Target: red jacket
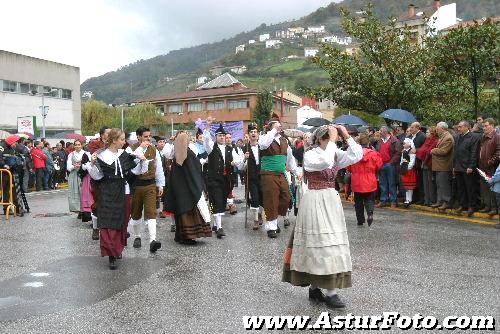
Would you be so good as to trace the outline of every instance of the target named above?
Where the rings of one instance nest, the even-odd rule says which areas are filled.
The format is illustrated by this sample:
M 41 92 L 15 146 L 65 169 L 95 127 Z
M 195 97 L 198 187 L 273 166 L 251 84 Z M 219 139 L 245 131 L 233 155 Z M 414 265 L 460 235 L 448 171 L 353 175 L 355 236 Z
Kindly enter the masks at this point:
M 45 168 L 46 166 L 46 161 L 47 157 L 43 152 L 42 150 L 37 148 L 33 148 L 31 151 L 31 154 L 35 169 Z
M 351 187 L 353 192 L 362 193 L 367 193 L 376 191 L 378 187 L 376 173 L 383 166 L 382 158 L 379 152 L 367 148 L 363 148 L 363 157 L 360 161 L 355 164 L 350 166 L 347 168 L 351 173 Z
M 438 141 L 439 138 L 435 136 L 429 136 L 431 137 L 427 137 L 424 143 L 421 147 L 416 150 L 416 157 L 422 161 L 424 163 L 430 168 L 432 168 L 432 156 L 430 153 L 432 149 L 436 148 Z

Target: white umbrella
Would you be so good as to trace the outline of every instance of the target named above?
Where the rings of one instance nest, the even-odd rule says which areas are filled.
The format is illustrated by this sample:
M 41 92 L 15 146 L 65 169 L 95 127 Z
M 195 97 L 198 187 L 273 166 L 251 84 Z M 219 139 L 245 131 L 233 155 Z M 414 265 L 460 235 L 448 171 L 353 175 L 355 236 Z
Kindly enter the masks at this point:
M 12 134 L 8 132 L 3 130 L 0 130 L 0 140 L 5 139 L 9 136 Z

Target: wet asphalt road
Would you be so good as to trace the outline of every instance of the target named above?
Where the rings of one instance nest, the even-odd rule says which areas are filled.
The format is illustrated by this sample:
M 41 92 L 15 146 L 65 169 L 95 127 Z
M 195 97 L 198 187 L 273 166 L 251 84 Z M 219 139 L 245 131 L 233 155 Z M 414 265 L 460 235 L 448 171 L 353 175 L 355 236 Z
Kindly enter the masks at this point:
M 66 191 L 47 194 L 30 194 L 32 214 L 7 222 L 0 215 L 0 333 L 244 333 L 242 317 L 246 315 L 306 315 L 316 317 L 327 308 L 309 303 L 306 288 L 293 287 L 280 281 L 282 257 L 290 231 L 285 229 L 277 239 L 269 240 L 263 231 L 244 230 L 244 209 L 240 204 L 237 216 L 224 216 L 223 224 L 227 237 L 220 241 L 214 237 L 205 239 L 195 246 L 185 246 L 174 243 L 168 220 L 161 220 L 157 233 L 164 247 L 154 255 L 149 254 L 147 246 L 139 250 L 127 246 L 117 271 L 109 271 L 106 258 L 99 257 L 99 243 L 90 239 L 91 230 L 67 212 Z M 373 315 L 388 311 L 397 311 L 410 316 L 419 313 L 443 318 L 450 315 L 491 315 L 496 317 L 498 329 L 500 288 L 499 259 L 499 230 L 489 226 L 401 211 L 377 210 L 373 227 L 357 227 L 352 205 L 346 203 L 345 208 L 353 262 L 353 287 L 339 292 L 348 305 L 344 310 L 332 311 L 333 315 L 352 313 L 356 315 Z M 142 245 L 148 244 L 146 231 Z M 243 192 L 239 187 L 239 199 Z

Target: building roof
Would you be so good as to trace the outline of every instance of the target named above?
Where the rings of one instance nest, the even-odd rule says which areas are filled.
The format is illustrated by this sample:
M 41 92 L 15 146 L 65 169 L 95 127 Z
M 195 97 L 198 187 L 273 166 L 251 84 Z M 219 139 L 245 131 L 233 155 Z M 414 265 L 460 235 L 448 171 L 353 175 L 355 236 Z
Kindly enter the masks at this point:
M 259 91 L 245 87 L 219 87 L 221 88 L 216 88 L 190 91 L 178 93 L 146 99 L 139 102 L 175 101 L 173 100 L 187 100 L 201 98 L 214 97 L 230 95 L 238 95 L 253 94 L 257 94 Z
M 243 85 L 235 78 L 230 74 L 226 72 L 226 73 L 223 74 L 205 84 L 198 88 L 196 89 L 199 90 L 212 89 L 216 88 L 231 87 L 235 84 L 241 84 L 243 88 L 247 88 Z
M 409 11 L 406 12 L 400 16 L 399 17 L 399 21 L 403 21 L 402 22 L 415 20 L 432 17 L 431 16 L 437 11 L 436 5 L 431 5 L 433 6 L 429 6 L 421 8 L 415 6 L 414 8 L 413 15 L 410 15 Z

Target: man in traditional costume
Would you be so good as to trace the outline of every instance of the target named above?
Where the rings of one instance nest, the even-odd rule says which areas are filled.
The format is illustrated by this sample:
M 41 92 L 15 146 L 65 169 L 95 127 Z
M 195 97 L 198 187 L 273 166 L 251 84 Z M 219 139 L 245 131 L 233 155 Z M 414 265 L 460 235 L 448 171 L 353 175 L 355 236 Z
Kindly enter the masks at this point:
M 225 234 L 222 228 L 222 217 L 225 213 L 227 199 L 230 193 L 231 179 L 233 171 L 233 166 L 238 166 L 241 162 L 238 155 L 233 154 L 233 149 L 226 145 L 225 137 L 226 133 L 221 123 L 215 133 L 215 143 L 210 132 L 210 126 L 213 120 L 210 116 L 206 121 L 207 126 L 203 134 L 204 138 L 205 149 L 208 154 L 207 171 L 207 189 L 210 203 L 214 217 L 214 224 L 213 228 L 216 232 L 217 238 L 221 239 Z
M 130 224 L 134 235 L 134 239 L 133 248 L 141 248 L 141 238 L 143 223 L 142 217 L 144 217 L 144 221 L 148 227 L 150 238 L 150 252 L 154 253 L 161 247 L 161 243 L 156 240 L 156 219 L 157 215 L 156 206 L 156 200 L 157 196 L 161 197 L 163 193 L 163 188 L 165 184 L 165 179 L 161 157 L 158 151 L 154 146 L 150 144 L 151 138 L 151 133 L 149 129 L 145 127 L 141 127 L 136 130 L 136 133 L 139 143 L 131 146 L 130 148 L 136 156 L 144 155 L 148 161 L 150 161 L 147 172 L 137 176 L 133 183 L 132 189 L 132 208 Z M 150 145 L 140 145 L 145 142 Z
M 200 160 L 193 150 L 193 146 L 189 145 L 189 135 L 182 131 L 177 133 L 173 146 L 169 152 L 168 158 L 173 159 L 172 168 L 168 184 L 166 200 L 166 210 L 173 213 L 175 218 L 175 241 L 184 244 L 196 244 L 196 238 L 205 237 L 209 237 L 213 234 L 210 228 L 210 212 L 203 193 L 203 180 Z
M 290 147 L 287 140 L 281 133 L 281 125 L 277 116 L 273 115 L 267 126 L 269 131 L 264 135 L 261 135 L 258 141 L 260 150 L 260 165 L 261 183 L 264 208 L 267 220 L 265 227 L 269 238 L 276 238 L 280 230 L 278 224 L 278 216 L 286 216 L 290 203 L 291 199 L 289 187 L 285 174 L 287 168 L 298 177 L 301 177 L 302 173 L 301 169 L 297 166 Z
M 337 289 L 350 287 L 352 266 L 347 231 L 344 214 L 340 197 L 335 189 L 335 179 L 338 171 L 361 160 L 363 156 L 363 149 L 349 135 L 344 126 L 321 126 L 315 131 L 312 138 L 313 145 L 305 152 L 303 161 L 304 179 L 307 186 L 301 201 L 294 230 L 291 236 L 285 255 L 282 281 L 298 286 L 309 286 L 309 299 L 316 302 L 324 302 L 329 308 L 341 308 L 345 306 L 337 294 Z M 347 151 L 340 150 L 336 144 L 339 132 L 348 145 Z M 326 289 L 326 293 L 321 292 L 321 288 Z
M 233 169 L 231 175 L 229 189 L 229 194 L 227 200 L 227 209 L 231 215 L 237 214 L 236 206 L 234 203 L 234 199 L 235 197 L 233 193 L 234 188 L 237 184 L 237 180 L 238 176 L 237 172 L 237 168 L 233 166 Z M 231 148 L 233 156 L 238 156 L 238 160 L 241 161 L 243 160 L 242 153 L 243 152 L 239 153 L 237 147 L 233 144 L 232 139 L 232 135 L 226 132 L 225 139 L 226 146 Z
M 250 209 L 253 213 L 253 221 L 254 219 L 253 229 L 258 230 L 263 221 L 259 217 L 259 211 L 263 204 L 262 199 L 262 195 L 260 171 L 260 157 L 258 140 L 259 142 L 259 131 L 256 123 L 249 123 L 248 128 L 249 140 L 247 145 L 245 145 L 243 149 L 245 153 L 243 169 L 248 171 L 245 178 L 249 200 Z

